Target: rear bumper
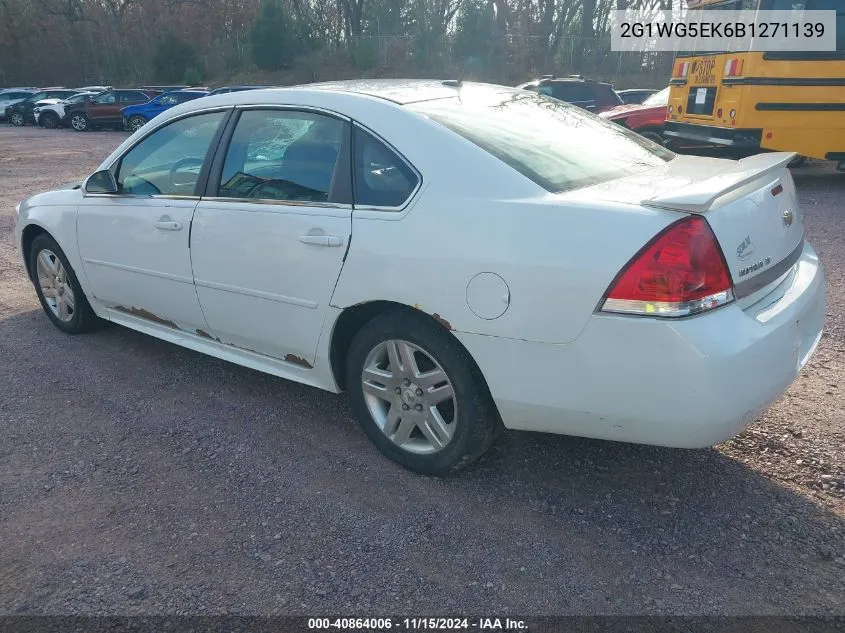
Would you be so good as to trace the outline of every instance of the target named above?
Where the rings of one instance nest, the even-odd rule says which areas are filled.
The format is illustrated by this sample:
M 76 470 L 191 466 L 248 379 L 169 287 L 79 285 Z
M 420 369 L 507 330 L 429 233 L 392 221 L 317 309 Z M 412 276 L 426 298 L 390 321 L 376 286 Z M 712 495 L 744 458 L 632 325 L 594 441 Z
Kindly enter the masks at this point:
M 507 428 L 582 436 L 637 443 L 687 448 L 710 446 L 731 438 L 760 415 L 784 392 L 813 353 L 821 337 L 825 313 L 824 274 L 814 250 L 807 244 L 799 261 L 778 288 L 749 308 L 733 304 L 710 313 L 676 321 L 594 314 L 579 338 L 566 345 L 552 345 L 475 335 L 456 334 L 477 361 L 487 381 L 504 423 Z
M 669 137 L 697 142 L 744 149 L 760 149 L 762 137 L 762 129 L 738 129 L 667 121 L 665 125 L 664 134 Z

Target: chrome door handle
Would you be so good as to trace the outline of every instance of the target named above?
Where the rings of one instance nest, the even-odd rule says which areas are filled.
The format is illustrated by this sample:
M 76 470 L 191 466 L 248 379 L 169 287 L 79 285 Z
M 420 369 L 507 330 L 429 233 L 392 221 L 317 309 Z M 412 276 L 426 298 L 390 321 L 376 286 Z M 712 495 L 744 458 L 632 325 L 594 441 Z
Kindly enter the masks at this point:
M 164 230 L 169 230 L 174 231 L 181 230 L 182 226 L 183 226 L 181 222 L 175 221 L 157 221 L 153 222 L 153 226 L 159 229 Z
M 316 245 L 331 247 L 337 247 L 342 246 L 344 242 L 343 238 L 338 236 L 320 235 L 303 235 L 299 237 L 299 241 L 305 244 Z

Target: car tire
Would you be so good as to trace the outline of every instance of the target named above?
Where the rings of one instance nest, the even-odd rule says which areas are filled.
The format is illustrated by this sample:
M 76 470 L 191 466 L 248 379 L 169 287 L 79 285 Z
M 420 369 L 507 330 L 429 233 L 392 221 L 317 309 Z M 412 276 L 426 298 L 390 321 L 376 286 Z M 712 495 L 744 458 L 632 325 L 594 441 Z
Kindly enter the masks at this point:
M 58 115 L 51 111 L 47 111 L 42 113 L 39 119 L 39 122 L 41 126 L 47 129 L 53 129 L 57 128 L 60 122 Z
M 82 132 L 90 130 L 91 126 L 90 121 L 85 113 L 77 112 L 71 114 L 69 119 L 70 125 L 75 131 Z
M 130 132 L 134 133 L 146 124 L 147 120 L 141 116 L 137 115 L 130 118 L 128 122 L 128 127 Z
M 469 354 L 451 334 L 427 316 L 407 310 L 396 310 L 379 315 L 362 327 L 352 341 L 347 358 L 346 383 L 353 412 L 364 432 L 382 453 L 405 468 L 426 475 L 441 475 L 457 471 L 478 459 L 492 444 L 502 427 L 498 413 L 482 376 Z
M 664 141 L 662 135 L 657 132 L 653 131 L 645 131 L 639 134 L 649 140 L 659 145 L 664 146 Z
M 9 117 L 9 123 L 14 126 L 20 127 L 25 125 L 25 119 L 23 114 L 18 112 L 13 112 Z
M 89 331 L 99 326 L 101 321 L 92 310 L 73 270 L 58 243 L 48 234 L 42 233 L 33 240 L 28 256 L 30 276 L 43 310 L 56 327 L 67 333 L 76 334 Z

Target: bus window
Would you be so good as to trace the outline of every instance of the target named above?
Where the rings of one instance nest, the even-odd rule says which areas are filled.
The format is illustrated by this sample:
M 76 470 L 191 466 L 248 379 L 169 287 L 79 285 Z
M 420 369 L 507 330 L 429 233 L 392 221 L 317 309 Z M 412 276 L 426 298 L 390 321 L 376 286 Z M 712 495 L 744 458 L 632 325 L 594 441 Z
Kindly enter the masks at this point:
M 845 51 L 845 7 L 842 0 L 760 0 L 760 10 L 779 10 L 790 11 L 794 10 L 798 11 L 803 10 L 826 10 L 837 11 L 837 51 Z

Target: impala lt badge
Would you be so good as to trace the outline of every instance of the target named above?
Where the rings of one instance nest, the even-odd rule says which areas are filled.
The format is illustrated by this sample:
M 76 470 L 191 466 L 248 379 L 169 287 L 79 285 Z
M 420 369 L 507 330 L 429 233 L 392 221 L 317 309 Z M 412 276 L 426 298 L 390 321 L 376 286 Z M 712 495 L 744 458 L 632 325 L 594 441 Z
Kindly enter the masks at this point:
M 794 221 L 794 213 L 790 210 L 785 210 L 782 215 L 783 222 L 784 226 L 788 227 L 792 225 Z
M 739 277 L 743 277 L 753 273 L 755 273 L 764 268 L 768 267 L 771 263 L 771 257 L 766 257 L 766 258 L 739 270 L 738 275 Z
M 750 236 L 747 236 L 738 246 L 736 250 L 737 257 L 741 260 L 748 258 L 754 251 L 754 247 L 752 242 Z

